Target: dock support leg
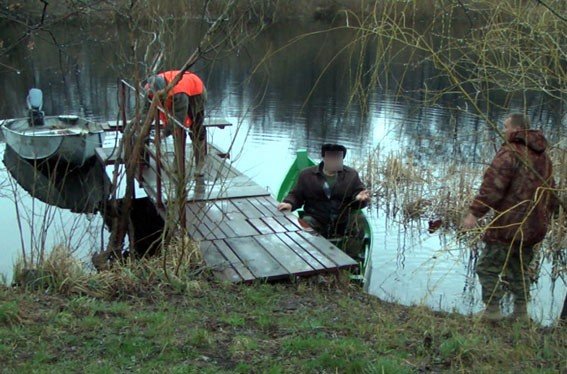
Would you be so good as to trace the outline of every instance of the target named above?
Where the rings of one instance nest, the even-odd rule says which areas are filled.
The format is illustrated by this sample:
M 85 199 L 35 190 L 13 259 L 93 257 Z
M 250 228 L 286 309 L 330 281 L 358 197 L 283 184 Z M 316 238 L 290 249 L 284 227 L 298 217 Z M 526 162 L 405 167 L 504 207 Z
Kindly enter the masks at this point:
M 178 206 L 178 211 L 179 223 L 183 232 L 186 228 L 186 212 L 185 205 L 187 201 L 187 184 L 186 161 L 186 153 L 185 149 L 187 136 L 185 130 L 178 126 L 175 126 L 174 131 L 175 159 L 177 167 L 176 174 L 176 199 Z

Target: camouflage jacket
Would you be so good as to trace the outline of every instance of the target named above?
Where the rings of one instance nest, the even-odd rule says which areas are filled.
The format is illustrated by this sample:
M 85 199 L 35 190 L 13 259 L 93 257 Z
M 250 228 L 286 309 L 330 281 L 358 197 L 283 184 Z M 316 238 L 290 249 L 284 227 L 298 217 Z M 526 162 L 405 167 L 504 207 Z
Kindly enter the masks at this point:
M 555 185 L 552 174 L 552 163 L 546 151 L 547 147 L 547 141 L 540 130 L 521 130 L 509 134 L 507 143 L 503 145 L 497 153 L 491 164 L 485 171 L 479 192 L 470 206 L 471 213 L 478 218 L 482 217 L 490 210 L 494 210 L 494 217 L 488 226 L 484 236 L 484 241 L 489 243 L 522 244 L 526 246 L 535 244 L 543 240 L 547 231 L 551 215 L 557 203 L 553 194 L 549 192 L 547 186 L 554 189 Z

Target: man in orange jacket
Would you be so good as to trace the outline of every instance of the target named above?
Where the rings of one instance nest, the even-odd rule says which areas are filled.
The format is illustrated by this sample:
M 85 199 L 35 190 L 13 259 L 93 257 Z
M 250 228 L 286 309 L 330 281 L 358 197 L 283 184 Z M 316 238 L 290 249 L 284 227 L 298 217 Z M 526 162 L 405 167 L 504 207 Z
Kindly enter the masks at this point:
M 183 75 L 179 81 L 167 94 L 164 109 L 185 127 L 191 129 L 190 135 L 193 146 L 193 152 L 196 168 L 195 175 L 202 176 L 202 172 L 207 151 L 206 132 L 204 124 L 206 93 L 206 89 L 201 79 L 194 73 L 187 71 Z M 162 72 L 149 78 L 145 87 L 150 97 L 156 92 L 163 89 L 178 75 L 180 71 L 176 70 Z M 166 136 L 172 135 L 174 125 L 173 121 L 169 121 L 166 115 L 160 115 L 162 122 L 164 122 L 164 132 Z

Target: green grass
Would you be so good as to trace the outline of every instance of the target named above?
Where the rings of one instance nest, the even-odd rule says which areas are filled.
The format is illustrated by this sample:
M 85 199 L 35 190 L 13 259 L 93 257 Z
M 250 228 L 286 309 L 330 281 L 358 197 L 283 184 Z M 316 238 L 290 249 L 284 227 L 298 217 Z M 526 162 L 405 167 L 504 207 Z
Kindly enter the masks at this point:
M 147 289 L 142 296 L 123 296 L 113 299 L 98 299 L 86 296 L 64 296 L 0 287 L 0 358 L 4 372 L 74 372 L 79 368 L 86 373 L 142 372 L 199 373 L 237 372 L 248 373 L 327 372 L 356 373 L 405 373 L 424 371 L 558 372 L 566 365 L 566 334 L 562 328 L 543 329 L 534 325 L 508 322 L 488 323 L 458 315 L 435 313 L 425 308 L 407 308 L 381 302 L 344 283 L 321 286 L 308 281 L 289 284 L 224 285 L 197 279 L 198 287 L 187 287 L 181 292 L 161 287 Z

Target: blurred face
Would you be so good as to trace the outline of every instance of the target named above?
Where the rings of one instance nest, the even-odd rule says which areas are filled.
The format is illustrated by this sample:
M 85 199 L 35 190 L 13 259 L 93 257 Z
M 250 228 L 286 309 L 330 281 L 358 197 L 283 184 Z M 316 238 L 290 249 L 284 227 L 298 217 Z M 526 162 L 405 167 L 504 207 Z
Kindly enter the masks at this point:
M 324 156 L 323 159 L 325 168 L 327 171 L 334 172 L 342 170 L 343 166 L 343 153 L 342 151 L 338 152 L 333 152 L 327 151 Z
M 511 122 L 510 118 L 507 118 L 504 122 L 504 133 L 507 135 L 509 135 L 514 129 L 512 125 L 511 126 Z

